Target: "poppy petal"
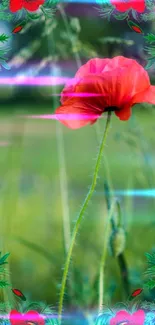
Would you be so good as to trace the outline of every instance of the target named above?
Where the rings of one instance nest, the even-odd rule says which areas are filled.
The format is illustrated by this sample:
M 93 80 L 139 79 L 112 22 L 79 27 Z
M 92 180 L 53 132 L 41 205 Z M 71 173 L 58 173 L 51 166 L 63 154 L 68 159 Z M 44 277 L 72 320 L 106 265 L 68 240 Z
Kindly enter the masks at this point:
M 31 12 L 37 11 L 39 7 L 39 6 L 44 4 L 45 0 L 32 0 L 30 1 L 24 0 L 24 4 L 23 7 L 27 10 Z
M 131 0 L 125 1 L 125 2 L 121 0 L 122 1 L 118 0 L 111 0 L 111 3 L 114 7 L 115 5 L 116 10 L 118 10 L 120 12 L 125 12 L 130 9 L 136 10 L 137 12 L 142 13 L 144 12 L 145 8 L 145 0 Z
M 66 126 L 72 129 L 77 129 L 82 127 L 90 123 L 91 124 L 95 123 L 95 122 L 99 116 L 100 114 L 101 116 L 102 112 L 98 113 L 98 114 L 91 108 L 83 102 L 82 101 L 68 100 L 68 103 L 64 105 L 57 108 L 55 112 L 59 121 Z
M 119 116 L 119 119 L 123 121 L 127 121 L 130 117 L 132 112 L 131 111 L 131 106 L 127 105 L 128 106 L 124 106 L 124 107 L 117 111 L 115 111 L 115 114 L 118 118 Z
M 144 103 L 155 104 L 155 86 L 153 86 L 149 85 L 151 86 L 144 91 L 139 93 L 138 93 L 133 97 L 132 101 L 133 105 L 137 103 Z
M 67 100 L 72 98 L 73 100 L 73 95 L 70 95 L 73 91 L 74 97 L 76 94 L 77 98 L 76 100 L 75 96 L 73 101 L 78 100 L 78 97 L 80 97 L 80 101 L 84 102 L 87 106 L 87 107 L 91 107 L 95 108 L 95 110 L 103 112 L 105 104 L 107 108 L 108 104 L 107 100 L 109 96 L 107 92 L 109 89 L 109 80 L 107 80 L 107 76 L 105 79 L 105 76 L 101 74 L 100 75 L 94 74 L 87 74 L 87 75 L 80 79 L 80 81 L 78 78 L 77 84 L 73 86 L 70 86 L 63 91 L 63 96 L 67 96 Z M 62 98 L 65 105 L 66 102 L 63 97 Z M 109 75 L 109 79 L 111 80 L 110 73 Z M 87 108 L 88 112 L 90 110 Z
M 74 85 L 72 84 L 67 84 L 64 88 L 62 92 L 61 93 L 61 99 L 60 100 L 61 104 L 62 104 L 71 97 L 70 96 L 69 94 L 74 93 Z
M 94 58 L 92 59 L 91 59 L 85 64 L 80 67 L 77 72 L 75 76 L 76 77 L 82 77 L 92 73 L 93 74 L 99 74 L 103 72 L 105 67 L 112 59 L 107 58 L 103 59 L 99 58 Z
M 23 0 L 10 0 L 10 7 L 9 8 L 11 12 L 16 12 L 22 9 L 23 7 Z
M 44 4 L 45 0 L 10 0 L 10 11 L 12 12 L 16 12 L 24 8 L 25 9 L 29 11 L 33 12 L 37 10 L 38 10 L 39 6 Z
M 85 76 L 88 74 L 98 74 L 102 73 L 106 71 L 112 71 L 116 68 L 120 67 L 122 68 L 127 67 L 130 65 L 137 67 L 141 67 L 136 60 L 130 59 L 123 56 L 117 56 L 110 59 L 108 58 L 100 59 L 102 58 L 95 58 L 91 59 L 85 64 L 80 67 L 75 75 L 75 77 L 80 78 Z
M 76 74 L 72 84 L 66 85 L 62 92 L 61 99 L 61 104 L 67 99 L 67 92 L 70 93 L 76 91 L 76 83 L 79 84 L 83 83 L 83 78 L 89 76 L 90 80 L 95 80 L 94 77 L 102 77 L 102 83 L 104 83 L 102 89 L 108 94 L 115 95 L 112 91 L 117 90 L 116 94 L 115 98 L 117 103 L 113 101 L 113 105 L 116 104 L 121 104 L 122 96 L 125 97 L 130 97 L 134 95 L 138 92 L 141 92 L 149 87 L 150 85 L 148 74 L 140 64 L 136 60 L 126 58 L 122 56 L 118 56 L 111 59 L 97 59 L 99 58 L 89 60 L 86 64 L 81 67 Z M 132 78 L 134 74 L 134 79 Z M 119 90 L 121 86 L 121 91 Z M 103 108 L 103 102 L 102 105 Z
M 124 68 L 129 66 L 130 65 L 134 66 L 133 65 L 137 67 L 137 64 L 139 67 L 139 65 L 135 60 L 127 58 L 123 56 L 117 56 L 113 58 L 108 60 L 108 61 L 105 66 L 103 71 L 102 72 L 108 71 L 112 71 L 117 68 Z M 103 61 L 105 60 L 104 58 Z
M 65 86 L 61 94 L 61 103 L 62 103 L 67 99 L 66 95 L 68 91 L 68 93 L 74 92 L 74 86 L 78 83 L 79 79 L 80 79 L 88 75 L 89 74 L 99 74 L 103 72 L 105 67 L 111 60 L 112 59 L 105 58 L 107 59 L 93 58 L 95 59 L 91 59 L 85 64 L 80 67 L 75 75 L 75 77 L 72 82 L 72 84 L 70 84 L 70 83 Z
M 148 88 L 150 84 L 147 72 L 136 62 L 135 64 L 132 64 L 132 60 L 129 60 L 127 68 L 124 64 L 124 68 L 118 67 L 113 70 L 107 71 L 100 75 L 94 74 L 88 74 L 79 81 L 78 81 L 77 85 L 71 86 L 64 90 L 63 96 L 66 96 L 68 91 L 74 91 L 75 94 L 88 93 L 88 95 L 93 93 L 100 96 L 92 97 L 91 95 L 87 97 L 81 97 L 79 101 L 79 99 L 74 97 L 69 99 L 69 93 L 66 101 L 62 96 L 63 105 L 65 106 L 61 109 L 61 114 L 76 113 L 82 114 L 83 111 L 86 114 L 102 114 L 104 110 L 111 106 L 120 109 L 115 111 L 115 113 L 120 119 L 125 121 L 129 119 L 131 115 L 132 99 L 136 94 L 143 91 Z M 70 121 L 64 121 L 61 117 L 60 121 L 67 126 L 73 128 L 79 128 L 89 123 L 87 119 L 74 122 L 72 118 Z M 115 59 L 115 68 L 118 62 Z M 134 80 L 132 79 L 134 74 Z M 60 107 L 59 110 L 60 113 Z
M 62 106 L 55 112 L 59 114 L 59 120 L 68 127 L 75 128 L 79 128 L 89 123 L 94 123 L 101 114 L 108 111 L 108 109 L 115 111 L 116 116 L 125 121 L 129 119 L 131 115 L 131 107 L 139 102 L 146 102 L 155 104 L 155 86 L 151 86 L 149 76 L 147 72 L 136 60 L 126 58 L 122 56 L 118 56 L 111 59 L 100 59 L 98 58 L 89 60 L 87 63 L 78 70 L 72 83 L 68 84 L 64 89 L 61 95 L 61 100 Z M 75 114 L 82 114 L 86 116 L 81 118 L 81 116 L 77 121 L 75 118 Z M 67 119 L 66 114 L 74 114 L 74 118 Z
M 136 60 L 128 59 L 127 59 L 123 57 L 117 57 L 106 66 L 104 71 L 110 72 L 110 69 L 113 74 L 117 74 L 118 79 L 119 77 L 119 82 L 122 88 L 124 87 L 124 89 L 126 92 L 126 94 L 130 94 L 132 96 L 141 91 L 145 90 L 150 86 L 150 82 L 148 74 L 144 69 Z

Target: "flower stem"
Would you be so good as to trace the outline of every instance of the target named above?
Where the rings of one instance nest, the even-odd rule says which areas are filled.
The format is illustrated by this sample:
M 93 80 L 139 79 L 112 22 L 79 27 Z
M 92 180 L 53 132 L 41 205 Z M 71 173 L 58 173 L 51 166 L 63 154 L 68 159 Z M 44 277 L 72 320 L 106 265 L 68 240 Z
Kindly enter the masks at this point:
M 114 199 L 111 205 L 111 206 L 111 207 L 108 213 L 108 217 L 107 220 L 104 234 L 104 238 L 103 253 L 101 258 L 99 274 L 99 313 L 102 309 L 103 304 L 104 290 L 104 285 L 105 263 L 107 255 L 108 242 L 109 238 L 110 229 L 111 223 L 111 219 L 114 212 L 114 208 L 116 203 Z
M 58 124 L 56 126 L 56 130 L 58 149 L 59 168 L 60 178 L 61 200 L 62 200 L 63 220 L 64 239 L 65 249 L 65 253 L 67 254 L 69 248 L 70 242 L 70 219 L 69 212 L 68 195 L 67 176 L 65 160 L 64 144 L 64 140 L 63 135 L 62 125 Z
M 123 253 L 122 253 L 118 256 L 117 260 L 118 258 L 118 262 L 120 269 L 121 277 L 123 286 L 125 299 L 127 299 L 128 296 L 129 298 L 130 292 L 129 278 L 127 265 L 125 257 Z
M 59 171 L 61 199 L 62 203 L 63 226 L 64 235 L 65 253 L 66 254 L 67 254 L 70 242 L 71 237 L 70 233 L 70 217 L 68 199 L 69 195 L 68 194 L 68 184 L 66 166 L 65 156 L 64 143 L 64 138 L 62 126 L 61 124 L 56 124 L 56 136 L 57 140 L 58 156 Z M 55 48 L 51 48 L 50 45 L 51 44 L 55 43 L 53 32 L 51 32 L 50 37 L 48 35 L 48 42 L 49 52 L 51 52 L 54 56 L 55 50 Z M 52 67 L 51 70 L 51 75 L 55 77 L 59 76 L 58 75 L 58 70 L 56 73 L 54 67 Z M 54 95 L 53 98 L 54 107 L 57 107 L 59 103 L 57 98 Z M 51 88 L 52 90 L 52 94 L 54 93 L 53 88 Z M 59 71 L 59 75 L 61 75 L 61 71 Z M 52 42 L 51 41 L 52 38 Z
M 64 296 L 66 283 L 69 267 L 73 249 L 76 237 L 82 218 L 85 211 L 92 196 L 96 186 L 99 168 L 104 148 L 110 124 L 110 122 L 111 112 L 108 112 L 108 114 L 106 124 L 105 131 L 102 138 L 97 158 L 94 174 L 91 186 L 89 191 L 82 206 L 81 210 L 77 219 L 73 232 L 70 245 L 66 259 L 62 280 L 61 287 L 59 305 L 58 313 L 59 315 L 59 320 L 61 323 L 61 317 L 63 305 Z
M 64 22 L 65 27 L 68 35 L 68 37 L 71 43 L 72 49 L 73 47 L 77 48 L 76 43 L 72 38 L 71 30 L 70 27 L 67 16 L 63 8 L 62 4 L 59 4 L 58 7 L 62 18 Z M 82 64 L 80 56 L 77 50 L 75 53 L 74 51 L 75 60 L 78 68 L 80 68 Z

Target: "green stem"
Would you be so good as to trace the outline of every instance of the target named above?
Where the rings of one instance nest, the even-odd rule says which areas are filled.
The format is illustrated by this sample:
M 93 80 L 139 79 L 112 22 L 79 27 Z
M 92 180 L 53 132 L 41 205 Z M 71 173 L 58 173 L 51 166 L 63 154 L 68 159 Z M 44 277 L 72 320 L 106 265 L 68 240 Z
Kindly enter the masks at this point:
M 104 155 L 104 169 L 106 177 L 105 178 L 108 182 L 109 184 L 110 190 L 111 188 L 111 192 L 113 192 L 113 187 L 112 183 L 111 174 L 110 172 L 108 159 L 106 153 Z M 99 123 L 96 123 L 95 127 L 96 131 L 97 142 L 99 143 L 100 141 L 100 136 L 101 132 L 100 131 L 100 127 Z
M 108 115 L 105 130 L 100 146 L 97 158 L 94 174 L 91 186 L 89 191 L 86 197 L 78 217 L 74 228 L 72 236 L 70 245 L 66 259 L 62 280 L 61 287 L 59 305 L 58 313 L 59 315 L 59 319 L 61 322 L 61 317 L 63 305 L 64 295 L 67 277 L 71 258 L 74 245 L 76 237 L 82 218 L 85 211 L 92 196 L 96 186 L 99 169 L 100 164 L 107 136 L 110 124 L 110 122 L 111 112 L 108 112 Z
M 59 166 L 60 174 L 60 182 L 61 192 L 63 211 L 63 219 L 64 233 L 65 249 L 66 253 L 68 252 L 70 241 L 71 240 L 70 235 L 70 219 L 69 214 L 68 195 L 67 176 L 65 164 L 65 155 L 64 150 L 63 135 L 62 126 L 58 124 L 57 131 L 58 148 L 59 158 L 59 162 L 60 168 Z M 70 26 L 68 22 L 67 16 L 61 4 L 59 4 L 58 7 L 64 23 L 68 36 L 69 39 L 71 43 L 71 46 L 74 47 L 74 41 L 72 40 L 72 36 Z M 80 57 L 78 53 L 74 53 L 75 57 L 75 60 L 79 69 L 81 65 L 82 65 Z
M 61 124 L 56 124 L 56 134 L 57 142 L 58 154 L 59 172 L 61 199 L 62 205 L 63 225 L 64 238 L 65 250 L 66 255 L 67 253 L 69 248 L 71 237 L 70 232 L 71 234 L 70 227 L 70 216 L 68 200 L 69 195 L 68 194 L 68 185 L 67 174 L 65 157 L 64 142 L 64 138 L 62 126 Z M 48 35 L 48 40 L 49 40 L 48 44 L 50 52 L 54 55 L 55 48 L 50 48 L 50 44 L 51 44 L 49 36 Z M 54 107 L 57 107 L 59 103 L 57 98 L 54 95 L 53 98 Z M 54 44 L 54 37 L 53 32 L 51 32 L 52 44 Z M 54 69 L 52 67 L 51 71 L 53 76 L 57 76 L 55 73 Z M 53 88 L 52 86 L 52 94 L 54 93 Z
M 105 263 L 107 255 L 108 242 L 109 238 L 110 229 L 111 223 L 111 219 L 114 212 L 114 208 L 116 203 L 114 199 L 111 205 L 110 211 L 109 211 L 106 225 L 105 229 L 104 238 L 103 253 L 101 258 L 99 274 L 99 313 L 102 309 L 103 304 L 104 290 L 104 281 L 105 267 Z
M 120 269 L 121 278 L 124 291 L 124 297 L 126 300 L 128 296 L 129 298 L 130 293 L 130 289 L 129 278 L 128 269 L 125 257 L 123 253 L 121 253 L 117 258 Z
M 70 217 L 69 213 L 68 194 L 67 174 L 66 169 L 65 155 L 64 148 L 64 142 L 62 126 L 58 123 L 56 126 L 56 130 L 58 149 L 59 168 L 60 180 L 60 184 L 61 196 L 62 206 L 63 214 L 62 212 L 63 218 L 63 227 L 64 235 L 65 253 L 67 254 L 69 248 L 71 236 L 70 235 Z
M 64 137 L 62 125 L 58 123 L 57 125 L 56 123 L 56 134 L 57 142 L 58 154 L 59 172 L 60 186 L 60 190 L 62 206 L 63 227 L 64 242 L 65 250 L 65 255 L 67 256 L 68 251 L 70 244 L 71 238 L 70 219 L 70 215 L 68 199 L 69 195 L 68 190 L 68 184 L 67 173 L 65 156 L 64 141 Z M 51 46 L 51 44 L 55 44 L 54 35 L 52 31 L 49 37 L 48 35 L 48 45 L 49 51 L 53 56 L 55 52 L 55 47 Z M 69 280 L 69 284 L 70 294 L 72 297 L 72 287 L 71 282 L 73 279 L 73 275 L 72 273 Z M 54 107 L 58 107 L 58 100 L 54 95 L 53 98 Z M 51 70 L 51 74 L 55 76 L 55 72 L 53 68 Z M 54 93 L 53 86 L 52 88 L 52 93 Z

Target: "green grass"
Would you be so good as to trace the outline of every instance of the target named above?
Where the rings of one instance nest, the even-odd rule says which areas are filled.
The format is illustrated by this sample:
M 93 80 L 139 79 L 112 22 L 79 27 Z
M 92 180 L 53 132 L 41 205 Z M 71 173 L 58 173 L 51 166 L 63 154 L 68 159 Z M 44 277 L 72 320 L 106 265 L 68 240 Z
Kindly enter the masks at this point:
M 11 279 L 14 287 L 21 289 L 24 293 L 28 293 L 32 299 L 45 300 L 54 305 L 58 303 L 58 282 L 60 284 L 65 257 L 64 252 L 61 197 L 60 192 L 58 154 L 56 136 L 56 123 L 53 119 L 49 121 L 41 120 L 25 120 L 24 133 L 21 156 L 21 161 L 17 167 L 16 160 L 20 155 L 18 146 L 14 147 L 12 163 L 8 151 L 10 147 L 0 147 L 0 181 L 2 185 L 0 199 L 1 223 L 3 220 L 6 232 L 3 242 L 7 241 L 7 248 L 11 253 L 10 261 L 11 273 Z M 91 181 L 98 146 L 95 126 L 89 126 L 74 131 L 62 126 L 63 130 L 69 197 L 69 205 L 72 230 L 74 221 L 81 206 Z M 100 258 L 102 253 L 104 230 L 104 219 L 106 215 L 103 187 L 105 176 L 104 163 L 103 159 L 96 191 L 84 218 L 76 241 L 76 245 L 73 254 L 72 264 L 83 274 L 87 274 L 90 278 L 90 285 L 94 280 L 99 269 Z M 127 189 L 129 180 L 132 175 L 134 188 L 147 188 L 147 180 L 144 176 L 147 168 L 142 165 L 142 158 L 138 151 L 124 141 L 122 136 L 129 126 L 129 122 L 121 122 L 113 115 L 111 128 L 108 138 L 106 150 L 114 189 Z M 154 218 L 153 199 L 138 198 L 130 199 L 131 213 L 126 207 L 126 199 L 122 198 L 121 203 L 126 221 L 133 220 L 127 231 L 127 247 L 125 253 L 130 270 L 145 271 L 145 260 L 144 253 L 150 251 L 154 245 L 154 237 L 153 226 Z M 150 155 L 154 160 L 154 114 L 149 111 L 142 111 L 135 107 L 134 113 L 143 130 L 144 136 L 150 147 Z M 11 114 L 7 115 L 3 113 L 0 120 L 0 141 L 11 141 L 11 132 L 13 118 Z M 108 291 L 110 281 L 120 282 L 119 270 L 116 265 L 116 260 L 109 255 L 106 268 L 106 287 Z M 112 301 L 117 301 L 122 299 L 121 289 L 118 286 Z M 104 130 L 105 119 L 99 121 L 100 131 Z M 7 179 L 9 183 L 6 193 L 4 186 Z M 97 293 L 92 303 L 97 305 Z M 117 132 L 121 135 L 120 140 L 116 140 Z M 138 146 L 143 139 L 136 139 Z M 18 200 L 15 205 L 12 197 Z M 12 211 L 9 206 L 12 199 Z M 14 196 L 16 190 L 18 197 Z M 15 128 L 14 133 L 19 129 Z M 17 180 L 19 175 L 19 185 Z M 4 209 L 4 199 L 6 204 Z

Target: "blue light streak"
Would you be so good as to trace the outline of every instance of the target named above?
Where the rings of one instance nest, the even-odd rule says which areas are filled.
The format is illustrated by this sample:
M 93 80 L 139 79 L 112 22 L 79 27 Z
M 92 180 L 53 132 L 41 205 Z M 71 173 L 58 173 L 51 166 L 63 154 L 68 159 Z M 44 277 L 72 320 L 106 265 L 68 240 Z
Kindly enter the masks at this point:
M 119 196 L 126 196 L 143 197 L 155 197 L 155 189 L 147 189 L 143 190 L 139 189 L 133 189 L 129 190 L 122 190 L 110 191 L 110 194 L 114 196 L 118 195 Z

